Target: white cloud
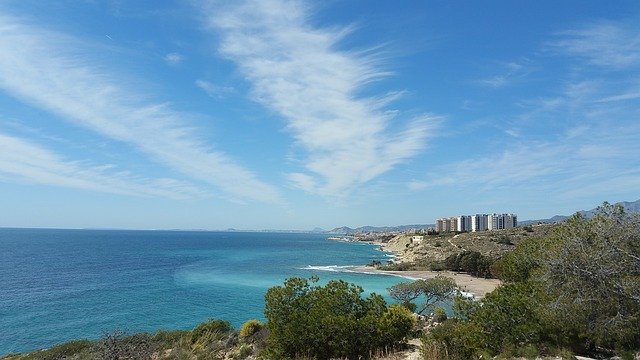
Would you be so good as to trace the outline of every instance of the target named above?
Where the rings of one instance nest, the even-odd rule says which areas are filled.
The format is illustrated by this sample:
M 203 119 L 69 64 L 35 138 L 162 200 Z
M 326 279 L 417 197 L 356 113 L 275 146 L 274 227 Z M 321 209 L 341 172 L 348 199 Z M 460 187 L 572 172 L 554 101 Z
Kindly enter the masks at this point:
M 77 161 L 68 161 L 61 156 L 47 149 L 26 140 L 0 133 L 0 174 L 6 174 L 5 179 L 18 180 L 49 185 L 124 195 L 163 197 L 174 199 L 185 199 L 211 196 L 204 191 L 190 184 L 173 179 L 166 178 L 156 179 L 148 179 L 133 176 L 127 172 L 115 172 L 114 166 L 108 165 L 96 166 Z
M 174 66 L 179 64 L 183 62 L 185 58 L 182 54 L 174 52 L 165 55 L 164 60 L 170 65 Z
M 640 28 L 635 24 L 627 26 L 627 24 L 607 22 L 600 22 L 576 29 L 569 30 L 559 33 L 559 39 L 550 43 L 551 47 L 562 53 L 583 58 L 587 60 L 592 64 L 613 69 L 622 69 L 631 66 L 637 66 L 640 62 Z
M 293 135 L 297 143 L 306 153 L 305 166 L 308 172 L 290 174 L 289 179 L 302 189 L 324 195 L 343 195 L 359 184 L 369 181 L 415 155 L 425 148 L 427 138 L 440 119 L 436 116 L 426 115 L 412 119 L 401 133 L 390 133 L 389 128 L 400 120 L 396 113 L 383 109 L 397 94 L 381 98 L 366 98 L 357 95 L 366 84 L 389 75 L 378 67 L 374 58 L 362 52 L 338 50 L 338 44 L 350 31 L 345 28 L 321 28 L 310 26 L 309 19 L 312 14 L 307 3 L 276 0 L 262 1 L 242 1 L 220 4 L 206 8 L 209 14 L 208 25 L 220 32 L 220 53 L 236 63 L 245 77 L 252 85 L 255 99 L 279 114 L 287 121 L 287 128 Z
M 627 93 L 611 96 L 605 97 L 596 101 L 600 102 L 609 102 L 622 101 L 640 99 L 640 92 L 630 92 L 632 93 Z
M 500 74 L 484 79 L 479 80 L 478 83 L 482 85 L 494 88 L 501 88 L 512 84 L 517 81 L 521 80 L 531 73 L 532 69 L 530 68 L 528 59 L 523 59 L 519 61 L 504 63 L 500 65 Z
M 635 191 L 640 181 L 640 143 L 640 124 L 637 120 L 637 107 L 615 102 L 602 103 L 602 93 L 618 87 L 617 83 L 611 84 L 605 81 L 579 80 L 574 83 L 565 84 L 562 94 L 549 106 L 547 99 L 536 102 L 534 110 L 526 115 L 528 127 L 522 130 L 523 135 L 516 141 L 506 141 L 501 149 L 496 151 L 477 153 L 468 159 L 443 165 L 432 171 L 422 179 L 415 179 L 407 183 L 408 188 L 415 191 L 442 188 L 454 188 L 459 191 L 465 187 L 473 189 L 473 197 L 479 193 L 504 195 L 505 191 L 521 193 L 534 189 L 535 198 L 542 193 L 549 198 L 564 199 L 572 197 L 601 196 L 605 198 L 611 194 Z M 533 139 L 541 126 L 545 128 L 540 140 Z M 628 187 L 615 187 L 611 184 L 626 184 Z M 557 128 L 564 131 L 554 132 Z
M 199 79 L 195 81 L 195 85 L 202 90 L 209 96 L 213 98 L 221 98 L 236 91 L 233 87 L 223 86 L 219 86 L 205 80 Z
M 125 87 L 125 79 L 107 71 L 85 54 L 89 47 L 73 38 L 20 23 L 15 18 L 0 16 L 0 87 L 16 97 L 56 114 L 72 122 L 115 140 L 130 144 L 160 162 L 194 179 L 212 185 L 230 195 L 242 198 L 266 201 L 280 201 L 278 191 L 257 179 L 253 173 L 239 165 L 222 152 L 213 150 L 202 141 L 188 125 L 186 114 L 174 111 L 166 104 L 151 102 L 142 98 L 136 91 Z

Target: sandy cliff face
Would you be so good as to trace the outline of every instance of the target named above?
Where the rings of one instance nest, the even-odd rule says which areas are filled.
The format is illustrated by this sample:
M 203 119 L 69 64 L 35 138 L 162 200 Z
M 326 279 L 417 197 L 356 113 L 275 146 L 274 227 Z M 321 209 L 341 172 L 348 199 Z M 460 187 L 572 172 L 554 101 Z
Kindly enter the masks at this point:
M 386 244 L 383 246 L 386 251 L 396 252 L 401 253 L 405 251 L 412 242 L 410 236 L 406 235 L 398 235 L 393 238 Z
M 531 227 L 530 231 L 520 228 L 498 231 L 488 231 L 476 233 L 446 234 L 431 236 L 424 236 L 420 243 L 413 242 L 411 235 L 398 235 L 382 245 L 383 250 L 395 253 L 397 256 L 395 262 L 413 262 L 417 260 L 436 261 L 442 261 L 449 256 L 466 250 L 479 252 L 484 255 L 495 259 L 514 249 L 517 243 L 527 238 L 548 236 L 553 226 L 549 225 Z M 503 239 L 507 239 L 510 241 L 505 243 Z

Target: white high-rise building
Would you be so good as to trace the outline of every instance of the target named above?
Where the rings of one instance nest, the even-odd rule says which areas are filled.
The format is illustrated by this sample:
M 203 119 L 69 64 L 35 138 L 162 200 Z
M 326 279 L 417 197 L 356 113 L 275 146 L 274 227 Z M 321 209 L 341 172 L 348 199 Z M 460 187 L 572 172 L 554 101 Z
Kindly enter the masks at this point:
M 488 229 L 488 215 L 484 214 L 477 214 L 471 216 L 471 231 L 475 232 L 480 231 L 484 231 Z
M 517 216 L 513 214 L 489 214 L 487 220 L 488 230 L 499 230 L 513 228 L 517 226 Z
M 457 219 L 457 231 L 460 232 L 467 231 L 471 231 L 472 227 L 471 226 L 471 216 L 458 216 Z
M 477 214 L 469 216 L 464 215 L 455 217 L 445 218 L 440 218 L 436 220 L 435 230 L 440 233 L 445 232 L 458 232 L 471 231 L 473 232 L 489 230 L 496 230 L 507 229 L 517 227 L 517 216 L 514 214 L 494 214 Z

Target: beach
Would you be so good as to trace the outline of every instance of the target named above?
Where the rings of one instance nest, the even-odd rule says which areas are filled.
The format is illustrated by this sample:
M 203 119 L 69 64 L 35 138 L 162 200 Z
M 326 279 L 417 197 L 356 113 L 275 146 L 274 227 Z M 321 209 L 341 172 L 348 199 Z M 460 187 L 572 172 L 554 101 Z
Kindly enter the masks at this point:
M 471 294 L 477 299 L 481 298 L 501 285 L 501 281 L 497 279 L 489 279 L 474 277 L 467 274 L 448 271 L 390 271 L 380 270 L 370 266 L 361 266 L 352 269 L 353 271 L 358 272 L 374 274 L 384 274 L 398 276 L 413 279 L 424 279 L 433 278 L 437 276 L 445 276 L 453 279 L 460 289 L 462 291 Z

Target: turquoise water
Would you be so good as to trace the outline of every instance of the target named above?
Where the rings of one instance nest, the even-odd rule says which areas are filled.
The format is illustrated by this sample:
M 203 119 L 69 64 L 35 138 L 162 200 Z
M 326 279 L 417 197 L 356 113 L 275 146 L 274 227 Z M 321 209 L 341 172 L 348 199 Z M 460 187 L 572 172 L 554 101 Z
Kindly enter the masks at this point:
M 384 260 L 387 256 L 372 245 L 330 241 L 318 234 L 150 231 L 0 229 L 0 354 L 44 348 L 67 340 L 81 338 L 98 338 L 103 332 L 118 329 L 134 332 L 164 329 L 187 329 L 209 318 L 229 319 L 236 327 L 251 318 L 263 318 L 264 294 L 269 287 L 281 284 L 286 277 L 318 275 L 323 281 L 339 278 L 356 283 L 368 291 L 386 295 L 386 288 L 404 279 L 398 277 L 350 273 L 344 266 L 365 264 L 373 260 Z

